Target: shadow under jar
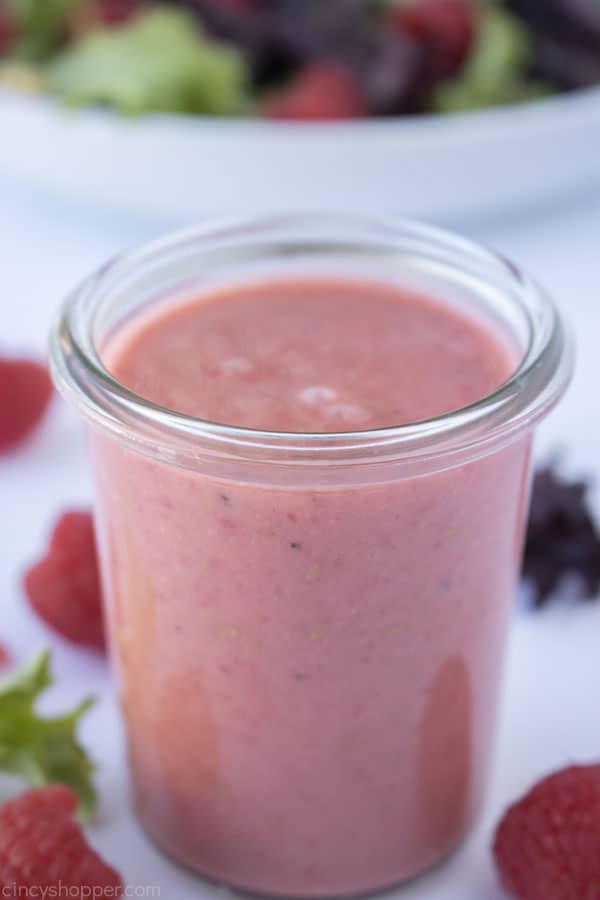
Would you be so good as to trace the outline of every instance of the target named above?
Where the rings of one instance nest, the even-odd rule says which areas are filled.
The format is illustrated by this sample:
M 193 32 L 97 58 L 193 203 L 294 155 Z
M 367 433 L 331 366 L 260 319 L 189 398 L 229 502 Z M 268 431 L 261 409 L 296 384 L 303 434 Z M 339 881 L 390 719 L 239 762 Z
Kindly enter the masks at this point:
M 96 482 L 98 535 L 113 659 L 127 731 L 135 804 L 142 825 L 167 853 L 211 879 L 265 894 L 309 898 L 369 893 L 408 879 L 446 857 L 466 835 L 481 805 L 488 775 L 506 634 L 518 573 L 528 497 L 531 440 L 534 428 L 562 394 L 571 375 L 572 352 L 559 317 L 547 297 L 510 264 L 465 240 L 413 223 L 299 215 L 196 228 L 127 254 L 104 267 L 69 298 L 52 337 L 52 364 L 56 382 L 88 421 Z

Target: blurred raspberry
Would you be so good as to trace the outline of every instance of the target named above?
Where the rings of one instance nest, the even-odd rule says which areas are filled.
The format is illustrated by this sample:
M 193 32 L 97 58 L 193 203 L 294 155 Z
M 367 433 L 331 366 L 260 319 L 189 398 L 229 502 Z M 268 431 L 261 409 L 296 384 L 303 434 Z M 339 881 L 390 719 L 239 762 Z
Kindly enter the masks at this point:
M 74 6 L 68 17 L 68 32 L 72 37 L 79 36 L 92 29 L 105 25 L 115 27 L 125 24 L 141 9 L 142 0 L 86 0 Z
M 306 120 L 318 121 L 348 119 L 366 116 L 368 111 L 365 99 L 358 84 L 351 74 L 340 66 L 324 63 L 315 63 L 304 68 L 288 85 L 272 95 L 263 105 L 263 115 L 275 119 Z
M 0 668 L 5 667 L 9 663 L 11 659 L 11 655 L 9 649 L 5 644 L 0 642 Z
M 0 892 L 2 897 L 11 898 L 30 896 L 59 896 L 54 891 L 67 891 L 69 897 L 81 900 L 85 897 L 100 896 L 120 897 L 124 888 L 119 874 L 105 863 L 88 844 L 80 826 L 73 819 L 78 801 L 75 792 L 62 785 L 51 785 L 44 788 L 28 790 L 0 807 Z
M 139 11 L 141 4 L 140 0 L 96 0 L 96 4 L 100 20 L 105 24 L 112 25 L 122 24 L 131 18 Z
M 0 358 L 0 455 L 13 449 L 28 437 L 44 416 L 52 394 L 52 385 L 47 369 L 37 362 L 19 359 Z
M 14 24 L 8 10 L 4 5 L 0 5 L 0 55 L 7 53 L 10 49 L 15 38 L 15 31 Z
M 508 893 L 518 900 L 600 900 L 600 764 L 584 766 L 571 766 L 547 777 L 536 785 L 518 802 L 509 808 L 498 827 L 494 843 L 494 853 L 501 880 Z
M 464 62 L 473 43 L 476 32 L 476 14 L 473 0 L 411 0 L 391 8 L 389 14 L 390 27 L 404 34 L 409 33 L 423 45 L 427 54 L 427 66 L 430 76 L 434 80 L 446 78 L 454 74 Z
M 68 511 L 59 518 L 52 533 L 49 550 L 45 558 L 32 566 L 25 574 L 24 585 L 31 606 L 48 625 L 71 642 L 104 650 L 105 643 L 103 623 L 102 599 L 92 515 L 86 512 Z

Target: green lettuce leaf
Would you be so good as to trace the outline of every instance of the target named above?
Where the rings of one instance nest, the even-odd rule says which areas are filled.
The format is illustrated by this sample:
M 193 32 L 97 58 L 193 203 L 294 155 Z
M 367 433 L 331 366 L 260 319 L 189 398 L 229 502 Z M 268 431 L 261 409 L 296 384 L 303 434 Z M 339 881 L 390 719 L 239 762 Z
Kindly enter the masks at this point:
M 15 20 L 18 24 L 20 37 L 11 55 L 31 61 L 44 59 L 55 48 L 63 34 L 65 24 L 68 14 L 83 0 L 6 0 Z
M 547 94 L 552 90 L 544 83 L 532 80 L 526 75 L 531 56 L 531 36 L 526 25 L 509 12 L 493 4 L 483 4 L 481 11 L 482 18 L 478 39 L 469 59 L 459 75 L 439 85 L 434 92 L 433 107 L 438 112 L 454 112 L 518 102 Z
M 96 795 L 92 780 L 94 766 L 77 740 L 76 730 L 82 716 L 93 703 L 93 699 L 86 699 L 70 712 L 56 717 L 40 717 L 35 710 L 35 703 L 39 696 L 53 681 L 50 669 L 50 652 L 44 651 L 0 683 L 0 771 L 19 776 L 35 787 L 57 782 L 67 785 L 78 794 L 80 802 L 79 812 L 82 818 L 88 818 L 96 806 Z
M 209 39 L 199 30 L 194 18 L 184 10 L 158 6 L 138 15 L 129 25 L 119 28 L 96 28 L 57 57 L 48 67 L 49 87 L 69 104 L 80 105 L 97 103 L 111 106 L 123 113 L 133 115 L 151 111 L 220 114 L 232 114 L 242 111 L 246 101 L 247 70 L 239 51 Z

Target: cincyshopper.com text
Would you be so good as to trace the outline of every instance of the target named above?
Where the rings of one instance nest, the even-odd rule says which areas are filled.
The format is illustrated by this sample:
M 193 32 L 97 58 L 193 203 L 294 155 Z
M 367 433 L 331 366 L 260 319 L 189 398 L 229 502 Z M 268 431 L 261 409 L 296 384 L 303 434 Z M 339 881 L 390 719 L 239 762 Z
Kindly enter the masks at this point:
M 122 889 L 114 886 L 76 886 L 64 884 L 60 882 L 56 885 L 50 886 L 35 885 L 29 886 L 21 886 L 13 883 L 0 885 L 0 899 L 5 898 L 12 900 L 108 900 L 108 898 L 161 898 L 161 888 L 157 885 L 126 885 Z

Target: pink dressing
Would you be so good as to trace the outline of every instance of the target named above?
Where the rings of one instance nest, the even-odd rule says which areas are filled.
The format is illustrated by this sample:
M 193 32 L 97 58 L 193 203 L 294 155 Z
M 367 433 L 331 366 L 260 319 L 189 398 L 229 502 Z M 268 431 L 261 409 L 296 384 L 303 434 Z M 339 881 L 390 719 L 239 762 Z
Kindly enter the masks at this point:
M 122 335 L 119 353 L 111 355 L 111 368 L 118 379 L 139 394 L 162 405 L 193 416 L 244 427 L 283 431 L 328 431 L 379 428 L 424 419 L 468 405 L 491 392 L 510 375 L 514 366 L 511 354 L 475 320 L 431 298 L 402 291 L 385 283 L 306 279 L 293 281 L 275 281 L 222 290 L 162 311 Z
M 527 494 L 528 437 L 479 460 L 434 474 L 370 484 L 303 485 L 217 478 L 146 458 L 94 432 L 93 444 L 99 489 L 99 533 L 113 647 L 127 727 L 137 811 L 146 829 L 171 855 L 211 878 L 264 893 L 309 897 L 365 893 L 404 880 L 444 858 L 464 836 L 481 803 L 489 761 L 506 628 L 517 575 Z M 235 287 L 169 307 L 125 327 L 108 354 L 110 369 L 124 384 L 153 401 L 185 413 L 254 428 L 319 431 L 383 427 L 425 418 L 477 401 L 501 384 L 515 367 L 511 352 L 489 328 L 440 302 L 377 283 L 305 279 Z

